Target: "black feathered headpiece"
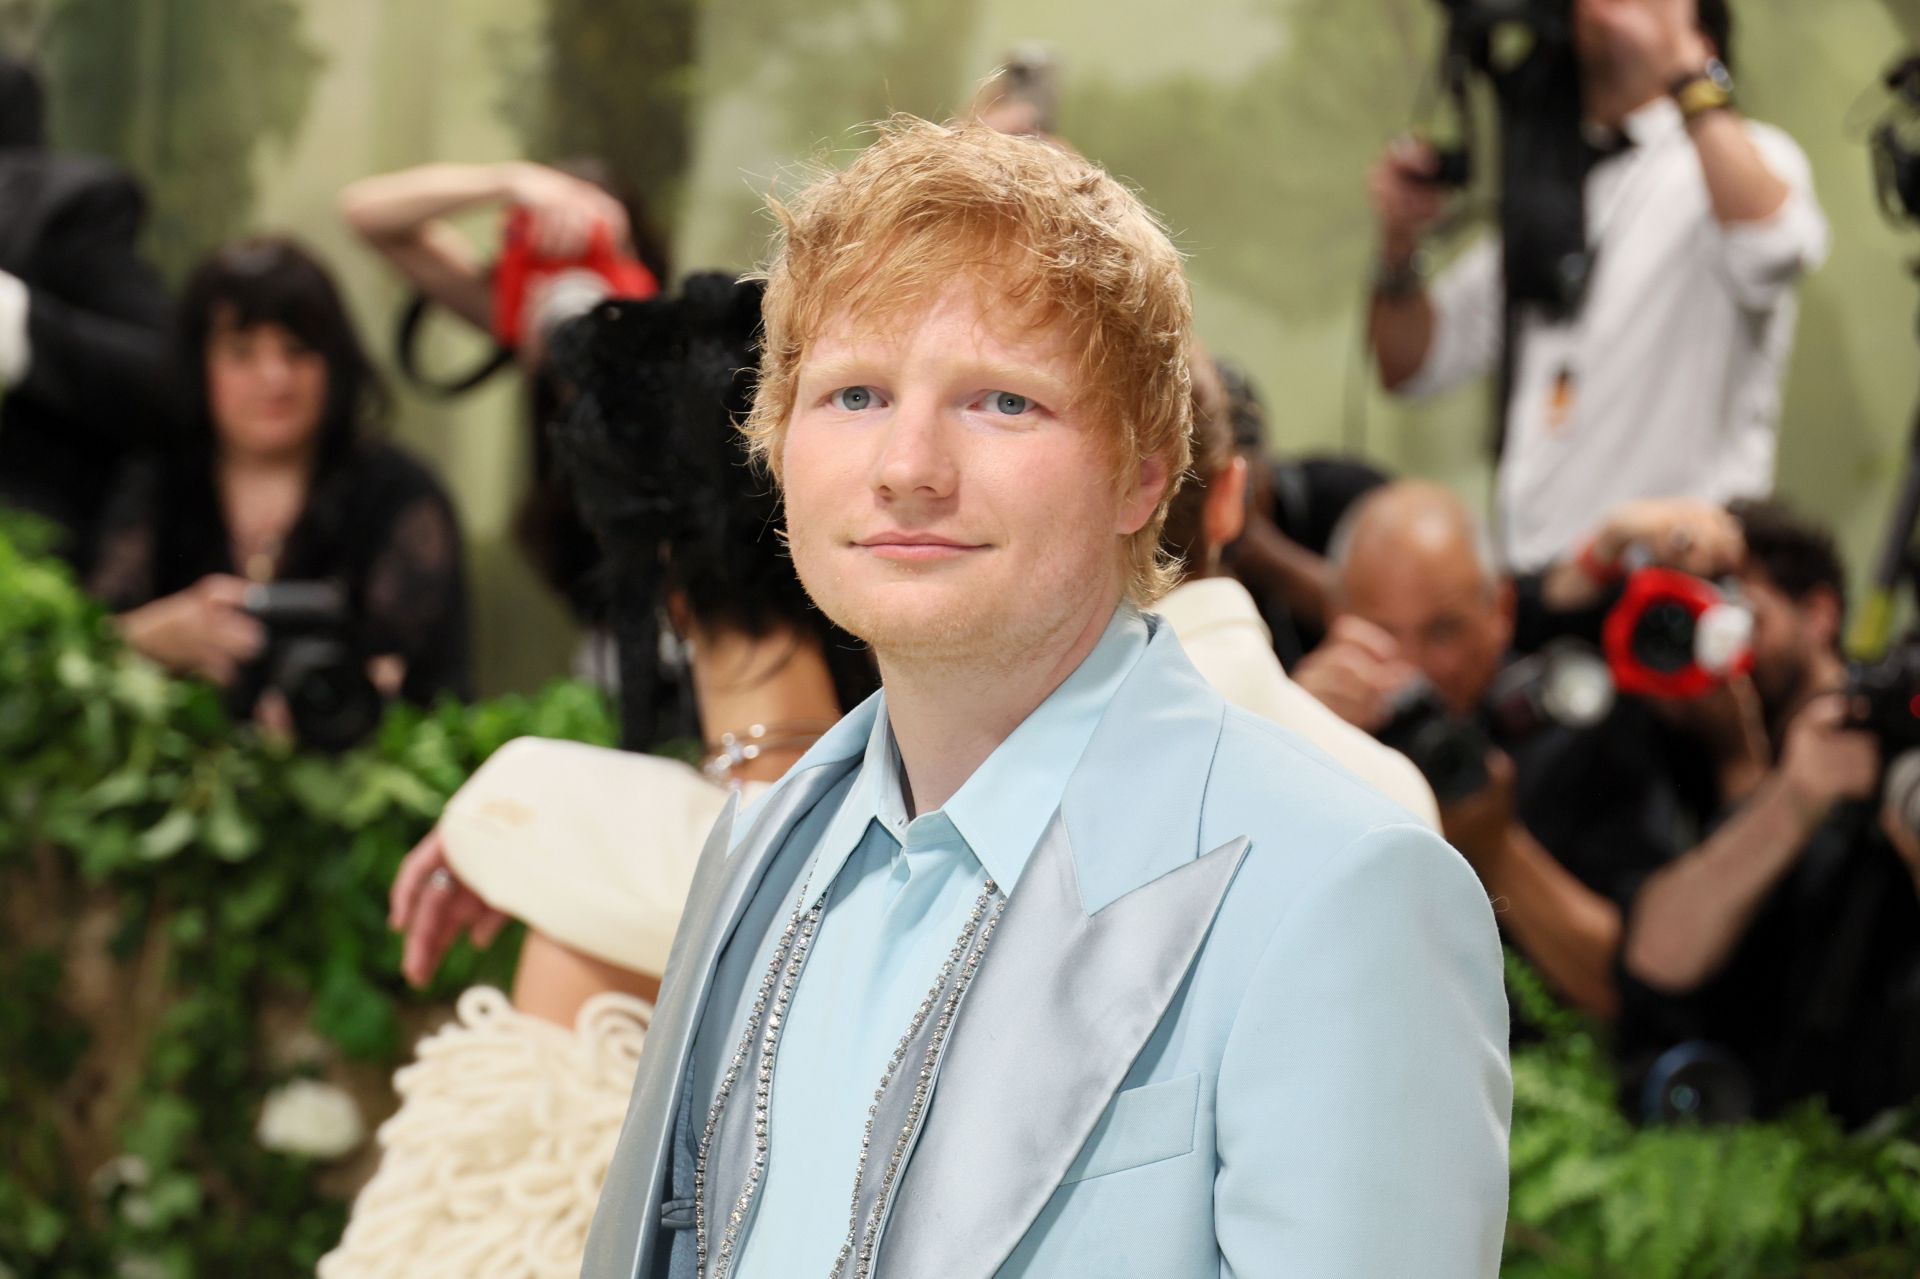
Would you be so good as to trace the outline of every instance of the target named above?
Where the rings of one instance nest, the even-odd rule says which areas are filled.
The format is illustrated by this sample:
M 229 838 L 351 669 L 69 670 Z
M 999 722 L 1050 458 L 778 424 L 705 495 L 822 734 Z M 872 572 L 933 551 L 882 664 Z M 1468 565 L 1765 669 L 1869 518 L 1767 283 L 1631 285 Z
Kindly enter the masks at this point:
M 623 742 L 638 749 L 665 737 L 656 715 L 659 604 L 670 594 L 678 594 L 703 628 L 731 628 L 761 637 L 784 625 L 819 636 L 845 708 L 875 687 L 870 663 L 859 643 L 834 627 L 807 600 L 780 537 L 780 502 L 771 480 L 751 466 L 737 425 L 751 405 L 763 285 L 714 272 L 689 276 L 678 298 L 607 302 L 554 335 L 551 360 L 569 398 L 552 430 L 557 453 L 575 488 L 583 516 L 603 544 L 621 669 Z

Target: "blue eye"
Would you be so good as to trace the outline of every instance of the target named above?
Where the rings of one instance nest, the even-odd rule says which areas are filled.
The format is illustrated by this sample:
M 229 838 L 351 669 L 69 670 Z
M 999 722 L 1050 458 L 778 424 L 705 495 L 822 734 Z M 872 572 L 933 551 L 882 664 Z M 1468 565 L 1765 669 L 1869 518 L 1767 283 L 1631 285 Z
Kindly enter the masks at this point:
M 1018 416 L 1024 413 L 1033 405 L 1027 397 L 1009 392 L 999 391 L 990 393 L 986 401 L 994 412 L 1009 416 Z
M 862 386 L 839 388 L 830 394 L 829 403 L 834 407 L 847 411 L 861 411 L 871 407 L 874 397 L 870 389 Z

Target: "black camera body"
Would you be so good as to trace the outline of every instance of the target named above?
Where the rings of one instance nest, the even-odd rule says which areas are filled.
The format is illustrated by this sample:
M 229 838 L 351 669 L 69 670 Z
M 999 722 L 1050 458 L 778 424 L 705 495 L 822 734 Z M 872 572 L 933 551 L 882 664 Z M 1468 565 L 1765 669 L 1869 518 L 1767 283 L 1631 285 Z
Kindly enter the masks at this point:
M 288 704 L 297 737 L 302 744 L 326 752 L 341 752 L 361 742 L 375 730 L 384 712 L 384 700 L 366 673 L 368 655 L 356 638 L 350 601 L 344 588 L 333 582 L 279 582 L 249 586 L 242 608 L 266 628 L 267 644 L 235 697 L 248 707 L 265 691 L 278 691 Z
M 1379 741 L 1406 756 L 1425 777 L 1443 808 L 1486 789 L 1490 781 L 1486 761 L 1493 744 L 1485 732 L 1475 723 L 1452 712 L 1432 685 L 1421 678 L 1407 685 L 1395 699 L 1389 721 L 1375 733 Z
M 1573 0 L 1438 0 L 1449 18 L 1440 76 L 1465 134 L 1471 130 L 1466 84 L 1476 74 L 1490 83 L 1498 104 L 1500 140 L 1499 215 L 1507 305 L 1534 305 L 1556 319 L 1575 313 L 1584 299 L 1596 257 L 1587 240 L 1584 184 L 1590 160 L 1582 129 L 1584 110 L 1574 38 Z M 1463 185 L 1474 167 L 1470 148 L 1441 152 L 1438 180 Z
M 1592 727 L 1612 712 L 1616 691 L 1604 659 L 1588 644 L 1565 638 L 1508 666 L 1496 678 L 1485 699 L 1485 712 L 1495 731 L 1516 738 L 1556 725 L 1576 729 Z M 1408 684 L 1395 699 L 1389 721 L 1375 734 L 1379 741 L 1407 756 L 1423 774 L 1443 807 L 1479 792 L 1490 783 L 1486 762 L 1493 747 L 1493 737 L 1478 723 L 1455 713 L 1425 678 Z
M 1920 636 L 1903 641 L 1875 663 L 1853 667 L 1849 677 L 1848 692 L 1851 705 L 1850 726 L 1869 732 L 1878 741 L 1883 761 L 1889 762 L 1908 751 L 1920 748 Z

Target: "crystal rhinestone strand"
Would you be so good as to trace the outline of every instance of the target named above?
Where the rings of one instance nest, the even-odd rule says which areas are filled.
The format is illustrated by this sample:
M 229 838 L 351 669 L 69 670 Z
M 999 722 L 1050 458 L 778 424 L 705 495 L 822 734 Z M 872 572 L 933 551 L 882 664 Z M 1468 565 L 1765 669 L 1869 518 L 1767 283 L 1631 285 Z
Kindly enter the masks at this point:
M 716 1267 L 709 1276 L 709 1234 L 706 1175 L 712 1143 L 727 1102 L 757 1039 L 766 1055 L 759 1073 L 762 1079 L 769 1078 L 772 1050 L 803 959 L 819 924 L 825 902 L 824 892 L 808 907 L 804 895 L 788 921 L 755 998 L 744 1031 L 720 1083 L 704 1127 L 697 1156 L 694 1183 L 696 1275 L 720 1279 L 730 1267 L 738 1233 L 767 1157 L 766 1114 L 767 1091 L 764 1084 L 756 1081 L 755 1154 L 747 1185 L 742 1188 L 722 1236 Z
M 765 1174 L 770 1146 L 769 1125 L 773 1065 L 789 1006 L 825 908 L 824 892 L 807 907 L 804 893 L 776 946 L 738 1044 L 719 1085 L 699 1143 L 694 1182 L 696 1274 L 700 1279 L 724 1279 L 730 1272 L 750 1205 Z M 989 879 L 974 903 L 957 939 L 886 1066 L 869 1108 L 853 1183 L 848 1232 L 831 1272 L 832 1279 L 867 1279 L 891 1194 L 929 1098 L 933 1076 L 962 998 L 977 970 L 1008 900 Z M 753 1158 L 716 1244 L 712 1243 L 707 1176 L 710 1156 L 729 1098 L 758 1045 L 759 1055 L 754 1069 Z M 863 1223 L 860 1207 L 880 1104 L 900 1076 L 913 1044 L 939 1012 L 914 1082 L 906 1120 L 892 1141 L 876 1204 Z
M 990 879 L 973 906 L 961 934 L 895 1050 L 874 1093 L 862 1137 L 851 1197 L 849 1229 L 831 1273 L 831 1279 L 867 1279 L 872 1265 L 880 1226 L 901 1166 L 928 1099 L 935 1070 L 961 1000 L 975 973 L 1007 902 Z M 888 1162 L 881 1175 L 879 1196 L 863 1227 L 860 1205 L 880 1104 L 904 1064 L 914 1040 L 918 1037 L 937 1004 L 941 1012 L 918 1071 L 908 1115 L 893 1143 Z M 955 967 L 960 968 L 958 981 L 953 981 Z M 952 980 L 952 989 L 940 998 Z

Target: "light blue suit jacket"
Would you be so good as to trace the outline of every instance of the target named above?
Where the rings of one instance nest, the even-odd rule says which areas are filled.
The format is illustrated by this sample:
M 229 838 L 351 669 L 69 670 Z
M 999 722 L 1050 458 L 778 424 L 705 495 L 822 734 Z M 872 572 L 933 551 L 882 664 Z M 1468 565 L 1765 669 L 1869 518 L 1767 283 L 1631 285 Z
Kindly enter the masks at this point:
M 1497 1274 L 1506 1209 L 1510 1083 L 1500 947 L 1489 902 L 1472 869 L 1438 837 L 1293 734 L 1229 707 L 1194 671 L 1166 626 L 1161 625 L 1109 708 L 1013 895 L 940 1060 L 932 1099 L 888 1211 L 873 1273 L 879 1279 L 1087 1278 L 1092 1279 L 1488 1279 Z M 688 1134 L 708 1102 L 688 1086 L 694 1036 L 713 989 L 720 952 L 757 897 L 786 890 L 798 868 L 777 869 L 786 836 L 857 768 L 872 725 L 872 702 L 850 713 L 764 798 L 738 842 L 724 816 L 697 872 L 587 1250 L 587 1279 L 684 1279 L 668 1258 L 684 1224 Z

